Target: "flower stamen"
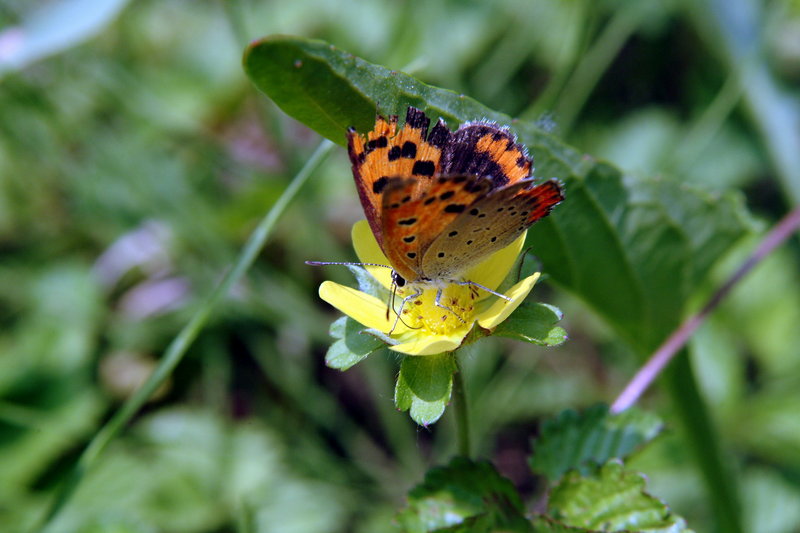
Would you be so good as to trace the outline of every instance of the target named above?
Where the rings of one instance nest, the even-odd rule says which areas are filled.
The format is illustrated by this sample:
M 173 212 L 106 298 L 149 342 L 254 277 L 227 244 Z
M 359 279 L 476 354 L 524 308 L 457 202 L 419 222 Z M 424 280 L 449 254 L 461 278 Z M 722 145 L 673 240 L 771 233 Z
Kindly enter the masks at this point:
M 474 304 L 475 296 L 471 293 L 475 288 L 456 284 L 452 284 L 442 288 L 404 288 L 397 292 L 403 298 L 403 291 L 412 291 L 413 301 L 415 308 L 414 316 L 406 316 L 408 309 L 404 309 L 402 303 L 398 311 L 404 314 L 404 318 L 409 322 L 409 326 L 415 329 L 421 328 L 431 334 L 446 335 L 471 326 L 474 321 Z M 408 295 L 403 300 L 411 299 Z M 420 294 L 415 293 L 420 290 Z

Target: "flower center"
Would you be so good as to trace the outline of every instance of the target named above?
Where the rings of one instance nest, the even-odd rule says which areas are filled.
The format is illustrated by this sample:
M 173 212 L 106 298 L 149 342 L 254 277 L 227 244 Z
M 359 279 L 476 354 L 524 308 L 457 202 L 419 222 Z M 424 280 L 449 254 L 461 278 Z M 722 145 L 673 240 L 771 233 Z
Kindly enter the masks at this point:
M 443 289 L 439 307 L 435 304 L 438 288 L 425 289 L 418 297 L 406 301 L 403 307 L 401 318 L 405 324 L 414 329 L 421 328 L 431 334 L 442 335 L 447 335 L 457 330 L 471 327 L 475 309 L 475 303 L 478 297 L 477 289 L 471 286 L 466 286 L 450 284 Z M 404 298 L 416 292 L 415 287 L 406 287 L 397 292 L 399 297 Z

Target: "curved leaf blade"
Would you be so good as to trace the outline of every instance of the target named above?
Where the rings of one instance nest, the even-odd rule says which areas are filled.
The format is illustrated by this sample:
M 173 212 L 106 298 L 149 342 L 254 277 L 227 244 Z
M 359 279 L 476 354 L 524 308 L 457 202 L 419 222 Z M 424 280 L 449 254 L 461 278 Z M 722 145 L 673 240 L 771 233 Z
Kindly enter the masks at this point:
M 409 76 L 357 59 L 323 42 L 276 35 L 254 43 L 245 51 L 244 66 L 254 83 L 288 113 L 334 141 L 344 144 L 344 130 L 351 125 L 364 132 L 372 126 L 375 112 L 401 115 L 412 104 L 434 117 L 443 117 L 453 127 L 467 120 L 490 119 L 510 126 L 534 156 L 538 176 L 560 178 L 566 183 L 567 199 L 551 216 L 530 228 L 527 239 L 553 281 L 578 295 L 634 346 L 642 356 L 654 349 L 679 322 L 687 300 L 706 276 L 710 266 L 753 226 L 737 195 L 714 196 L 668 180 L 634 179 L 567 146 L 527 122 L 515 121 L 460 94 L 426 85 Z M 306 58 L 320 71 L 318 78 L 302 67 Z M 733 490 L 712 498 L 720 502 L 734 501 Z M 727 488 L 733 481 L 724 477 L 708 483 Z M 723 514 L 735 516 L 735 506 L 725 503 Z M 694 413 L 705 410 L 696 398 Z M 716 445 L 705 441 L 695 443 L 699 448 Z
M 568 525 L 576 527 L 583 527 L 593 531 L 657 533 L 690 533 L 683 519 L 675 514 L 661 501 L 645 492 L 645 479 L 643 475 L 636 472 L 625 471 L 621 463 L 612 461 L 602 467 L 595 475 L 583 477 L 576 472 L 571 472 L 553 490 L 550 495 L 548 514 L 555 519 Z
M 540 435 L 533 443 L 533 455 L 530 460 L 530 465 L 533 471 L 546 476 L 550 481 L 555 481 L 562 477 L 567 471 L 576 470 L 585 474 L 611 459 L 615 458 L 623 460 L 643 445 L 656 437 L 664 427 L 661 420 L 654 415 L 633 409 L 611 416 L 606 405 L 597 405 L 581 413 L 571 410 L 564 411 L 554 418 L 544 422 Z
M 332 323 L 329 334 L 336 339 L 330 346 L 325 357 L 325 362 L 328 367 L 340 370 L 345 370 L 353 366 L 377 350 L 384 346 L 383 342 L 370 335 L 364 333 L 364 328 L 359 323 L 347 316 L 343 316 Z
M 451 353 L 426 356 L 406 356 L 402 362 L 395 389 L 395 406 L 402 411 L 408 410 L 411 417 L 418 425 L 426 426 L 437 421 L 442 415 L 451 396 L 453 383 L 453 374 L 457 369 L 454 357 Z
M 408 507 L 398 514 L 398 521 L 405 532 L 424 533 L 438 531 L 454 532 L 459 531 L 475 533 L 498 531 L 507 531 L 511 533 L 532 532 L 531 524 L 524 518 L 525 510 L 519 495 L 510 480 L 501 476 L 491 464 L 485 461 L 475 462 L 458 456 L 446 466 L 434 468 L 428 471 L 424 482 L 408 492 Z
M 567 334 L 564 329 L 556 325 L 563 316 L 562 312 L 554 306 L 542 303 L 525 302 L 516 309 L 505 321 L 498 325 L 493 334 L 523 341 L 542 346 L 557 346 L 564 343 L 567 339 Z
M 530 228 L 528 241 L 554 281 L 580 296 L 643 353 L 652 350 L 678 323 L 686 301 L 712 265 L 731 245 L 751 228 L 738 196 L 713 197 L 668 180 L 639 180 L 624 176 L 617 168 L 577 152 L 530 123 L 512 119 L 462 95 L 422 83 L 411 76 L 363 61 L 326 43 L 287 36 L 272 36 L 253 43 L 244 54 L 244 68 L 258 88 L 273 99 L 284 111 L 334 141 L 344 145 L 344 132 L 349 125 L 366 132 L 373 125 L 375 113 L 401 114 L 412 104 L 434 117 L 443 117 L 452 127 L 467 120 L 490 119 L 510 126 L 533 154 L 539 177 L 558 177 L 566 183 L 567 199 L 551 216 Z

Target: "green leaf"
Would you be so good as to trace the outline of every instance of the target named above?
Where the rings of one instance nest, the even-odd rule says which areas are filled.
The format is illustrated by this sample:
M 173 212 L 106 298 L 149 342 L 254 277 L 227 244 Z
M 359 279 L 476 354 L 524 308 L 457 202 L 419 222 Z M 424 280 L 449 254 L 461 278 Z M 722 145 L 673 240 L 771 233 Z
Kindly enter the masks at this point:
M 411 418 L 419 424 L 425 426 L 435 422 L 441 417 L 451 396 L 453 381 L 453 374 L 457 369 L 454 356 L 450 353 L 428 356 L 406 356 L 402 362 L 395 389 L 395 404 L 397 408 L 404 411 L 409 409 Z
M 530 228 L 529 239 L 553 279 L 578 294 L 589 303 L 641 352 L 648 352 L 656 347 L 681 319 L 685 303 L 707 274 L 712 264 L 742 236 L 749 227 L 738 197 L 715 197 L 668 180 L 636 180 L 623 176 L 618 169 L 603 163 L 592 163 L 579 178 L 567 180 L 567 199 L 555 215 Z M 568 171 L 556 158 L 554 172 Z
M 485 117 L 505 123 L 511 122 L 507 116 L 492 111 L 474 100 L 450 91 L 427 85 L 406 74 L 366 62 L 325 42 L 289 36 L 275 35 L 255 42 L 248 47 L 243 58 L 244 69 L 256 86 L 271 98 L 283 111 L 334 142 L 344 145 L 346 128 L 352 126 L 361 131 L 369 131 L 374 124 L 376 113 L 403 113 L 408 105 L 413 105 L 456 124 L 468 117 L 472 119 Z
M 571 472 L 551 491 L 548 513 L 552 518 L 568 525 L 587 528 L 594 531 L 614 532 L 619 531 L 631 532 L 668 533 L 689 532 L 683 519 L 672 513 L 663 502 L 645 492 L 645 477 L 637 472 L 625 471 L 622 464 L 616 461 L 611 461 L 603 466 L 594 476 L 582 477 L 578 472 Z
M 453 127 L 465 121 L 485 118 L 510 125 L 534 156 L 538 177 L 560 177 L 566 184 L 566 200 L 552 215 L 532 227 L 527 240 L 553 280 L 581 297 L 642 352 L 651 351 L 678 324 L 689 296 L 705 278 L 708 268 L 751 227 L 738 196 L 713 196 L 668 180 L 642 180 L 624 176 L 617 168 L 585 156 L 529 123 L 512 119 L 460 94 L 424 84 L 408 75 L 368 63 L 323 42 L 285 36 L 272 36 L 252 44 L 245 53 L 243 66 L 254 83 L 290 115 L 334 141 L 344 145 L 344 132 L 349 125 L 366 132 L 372 127 L 376 111 L 383 114 L 403 114 L 408 105 L 414 105 L 434 117 L 442 117 Z
M 325 361 L 328 367 L 341 370 L 345 370 L 353 366 L 384 345 L 380 340 L 371 335 L 364 333 L 364 328 L 356 321 L 344 315 L 331 324 L 330 331 L 331 336 L 337 339 L 329 348 L 326 354 Z
M 543 346 L 558 346 L 567 340 L 566 330 L 555 325 L 561 320 L 563 315 L 559 309 L 551 305 L 540 303 L 525 302 L 521 305 L 503 322 L 495 330 L 492 334 L 521 340 Z
M 244 66 L 252 81 L 290 115 L 329 138 L 344 145 L 344 129 L 351 125 L 364 132 L 372 128 L 375 111 L 384 114 L 404 114 L 407 105 L 414 105 L 431 116 L 444 118 L 452 128 L 467 120 L 490 119 L 510 126 L 534 156 L 537 176 L 562 178 L 566 188 L 566 200 L 547 218 L 534 225 L 528 233 L 528 241 L 553 281 L 583 299 L 643 356 L 655 349 L 679 323 L 690 297 L 707 276 L 708 270 L 738 239 L 753 228 L 739 196 L 732 194 L 714 196 L 670 180 L 638 179 L 625 175 L 618 169 L 572 149 L 527 121 L 514 121 L 460 94 L 426 85 L 409 76 L 360 60 L 323 42 L 276 35 L 252 44 L 245 53 Z M 735 515 L 734 498 L 735 488 L 711 497 L 717 502 L 719 521 Z M 711 426 L 698 395 L 684 401 L 693 404 L 680 411 L 683 418 L 697 412 L 706 428 Z M 714 447 L 713 436 L 708 435 L 694 443 L 696 449 Z M 708 482 L 716 487 L 733 487 L 731 478 L 719 477 Z M 709 471 L 722 472 L 718 460 Z M 672 395 L 680 394 L 676 383 L 671 384 Z
M 457 457 L 446 466 L 432 469 L 426 474 L 425 481 L 410 491 L 408 498 L 408 507 L 397 516 L 403 531 L 411 533 L 440 532 L 488 533 L 493 531 L 532 532 L 532 528 L 524 517 L 525 510 L 518 493 L 512 483 L 500 475 L 491 464 L 485 461 L 475 462 L 465 458 Z
M 533 533 L 592 533 L 591 531 L 585 528 L 580 528 L 567 525 L 544 516 L 537 516 L 531 521 L 533 528 Z
M 662 422 L 654 415 L 634 409 L 630 409 L 617 415 L 611 415 L 605 405 L 597 405 L 581 413 L 571 410 L 566 410 L 556 417 L 544 423 L 540 435 L 533 443 L 533 455 L 529 462 L 533 471 L 547 476 L 549 480 L 556 481 L 568 471 L 575 469 L 585 474 L 594 469 L 596 465 L 602 464 L 613 458 L 625 459 L 634 451 L 657 436 L 663 428 Z

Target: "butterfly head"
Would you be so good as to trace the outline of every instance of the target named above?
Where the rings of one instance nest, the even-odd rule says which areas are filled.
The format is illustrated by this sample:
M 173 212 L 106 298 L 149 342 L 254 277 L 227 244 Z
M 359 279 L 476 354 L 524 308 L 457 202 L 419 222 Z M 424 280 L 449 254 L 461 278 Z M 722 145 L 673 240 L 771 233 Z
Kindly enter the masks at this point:
M 391 276 L 392 281 L 395 287 L 400 288 L 405 287 L 407 283 L 406 279 L 401 276 L 396 270 L 393 270 Z

